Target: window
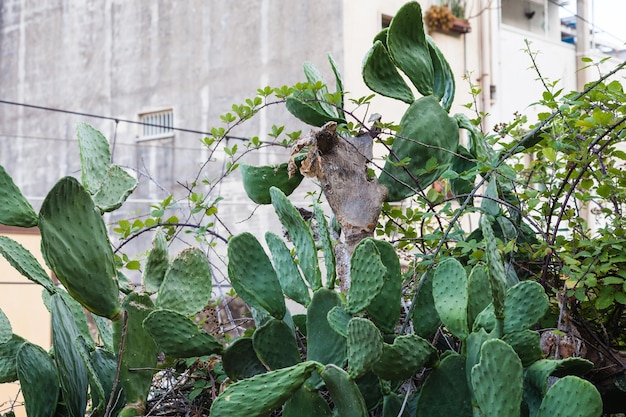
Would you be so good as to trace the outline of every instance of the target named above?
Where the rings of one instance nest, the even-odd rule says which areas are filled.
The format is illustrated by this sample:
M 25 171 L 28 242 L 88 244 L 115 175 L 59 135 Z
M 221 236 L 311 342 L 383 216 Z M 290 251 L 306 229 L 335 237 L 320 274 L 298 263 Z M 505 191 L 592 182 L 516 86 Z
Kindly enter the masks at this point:
M 151 140 L 156 139 L 169 138 L 174 136 L 173 125 L 173 109 L 170 109 L 139 114 L 139 120 L 141 128 L 141 133 L 138 138 L 139 141 Z
M 389 27 L 392 19 L 394 17 L 387 15 L 383 14 L 381 17 L 381 25 L 382 29 Z

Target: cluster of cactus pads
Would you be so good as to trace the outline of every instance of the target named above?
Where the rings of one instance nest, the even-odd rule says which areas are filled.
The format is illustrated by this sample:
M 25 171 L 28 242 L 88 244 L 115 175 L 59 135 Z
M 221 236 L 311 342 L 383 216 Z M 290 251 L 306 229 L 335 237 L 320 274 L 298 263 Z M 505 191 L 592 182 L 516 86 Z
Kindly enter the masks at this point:
M 0 236 L 0 251 L 10 264 L 27 278 L 43 287 L 43 297 L 52 319 L 52 352 L 48 352 L 15 334 L 4 314 L 0 314 L 0 384 L 20 380 L 28 416 L 52 416 L 58 413 L 72 417 L 84 417 L 89 403 L 93 415 L 137 415 L 143 414 L 159 351 L 178 359 L 221 353 L 223 346 L 216 338 L 201 330 L 191 318 L 205 307 L 210 300 L 213 280 L 206 254 L 195 248 L 185 249 L 170 261 L 164 232 L 157 231 L 143 271 L 142 285 L 137 291 L 120 286 L 121 274 L 117 269 L 102 214 L 119 207 L 136 186 L 136 180 L 119 166 L 110 164 L 109 142 L 90 125 L 78 124 L 78 133 L 82 170 L 81 182 L 72 177 L 61 178 L 51 189 L 37 214 L 4 169 L 0 166 L 0 194 L 11 203 L 1 206 L 0 223 L 9 226 L 38 227 L 41 234 L 41 250 L 47 265 L 63 286 L 57 287 L 33 255 L 17 242 L 5 236 Z M 90 333 L 84 309 L 91 312 L 99 333 L 98 345 Z
M 593 385 L 579 377 L 593 366 L 584 359 L 544 360 L 534 326 L 549 308 L 544 289 L 532 280 L 509 284 L 487 214 L 481 221 L 486 258 L 471 269 L 453 258 L 441 259 L 421 277 L 411 304 L 402 317 L 402 271 L 393 245 L 367 237 L 356 246 L 350 260 L 350 288 L 344 293 L 337 290 L 333 244 L 323 211 L 314 206 L 319 238 L 316 243 L 310 227 L 280 189 L 271 187 L 270 180 L 253 190 L 263 202 L 272 204 L 293 245 L 293 252 L 280 236 L 267 232 L 264 246 L 250 232 L 234 236 L 228 243 L 228 276 L 238 295 L 251 307 L 256 327 L 250 336 L 239 337 L 226 344 L 199 328 L 192 318 L 210 301 L 213 277 L 205 254 L 195 248 L 186 249 L 170 260 L 165 235 L 157 231 L 143 269 L 142 284 L 137 290 L 120 285 L 123 277 L 117 268 L 101 214 L 119 207 L 137 184 L 120 166 L 110 164 L 109 142 L 93 128 L 82 123 L 77 129 L 82 163 L 82 178 L 63 177 L 48 193 L 38 215 L 0 166 L 0 224 L 40 228 L 44 260 L 63 286 L 56 286 L 32 254 L 8 237 L 0 236 L 0 253 L 24 276 L 43 287 L 43 299 L 52 316 L 53 349 L 50 353 L 13 333 L 9 320 L 0 312 L 0 383 L 20 380 L 28 416 L 84 416 L 89 405 L 92 415 L 143 415 L 159 351 L 172 358 L 219 357 L 230 381 L 212 401 L 211 416 L 265 416 L 280 408 L 283 416 L 461 416 L 598 417 L 602 409 L 601 397 Z M 397 161 L 389 159 L 380 180 L 389 190 L 392 201 L 415 193 L 410 185 L 416 177 L 422 189 L 455 163 L 449 155 L 468 153 L 458 145 L 459 119 L 448 117 L 455 84 L 447 62 L 423 30 L 420 5 L 413 2 L 402 7 L 388 29 L 379 34 L 363 65 L 364 81 L 376 92 L 409 103 L 398 137 L 392 149 Z M 341 105 L 323 104 L 324 90 L 287 99 L 287 109 L 306 122 L 320 126 L 329 120 L 344 121 Z M 436 332 L 454 337 L 459 347 L 453 350 L 431 342 Z M 84 309 L 90 310 L 99 332 L 98 344 L 89 332 Z M 401 69 L 423 97 L 416 100 L 396 68 Z M 306 313 L 292 315 L 285 302 L 287 298 L 299 304 Z M 316 84 L 321 78 L 311 65 L 304 66 L 309 81 Z M 424 169 L 431 157 L 437 160 L 435 170 Z M 330 59 L 341 92 L 341 77 Z
M 212 416 L 264 416 L 281 407 L 284 416 L 423 416 L 453 415 L 466 416 L 599 416 L 602 400 L 593 385 L 574 375 L 586 372 L 592 364 L 577 357 L 558 361 L 540 358 L 539 335 L 531 329 L 548 308 L 548 300 L 540 284 L 527 281 L 508 287 L 489 221 L 484 217 L 481 225 L 486 243 L 487 263 L 475 266 L 468 274 L 465 267 L 453 258 L 444 259 L 422 279 L 408 317 L 401 319 L 402 275 L 399 261 L 392 244 L 367 237 L 356 246 L 350 262 L 351 286 L 345 294 L 337 291 L 332 242 L 323 211 L 314 206 L 319 238 L 316 243 L 310 227 L 280 189 L 270 188 L 271 203 L 294 244 L 295 258 L 281 237 L 267 232 L 265 239 L 271 258 L 254 236 L 246 232 L 231 238 L 228 247 L 228 274 L 237 293 L 252 308 L 256 328 L 250 337 L 240 337 L 226 345 L 198 327 L 191 318 L 209 302 L 213 277 L 206 256 L 199 249 L 186 249 L 170 260 L 164 234 L 157 231 L 143 269 L 142 286 L 136 291 L 120 287 L 121 273 L 117 270 L 96 197 L 121 202 L 129 192 L 129 186 L 98 185 L 117 181 L 106 176 L 117 168 L 103 168 L 109 157 L 105 150 L 106 138 L 88 125 L 78 126 L 83 162 L 83 179 L 62 178 L 47 195 L 38 216 L 5 171 L 0 168 L 0 194 L 17 204 L 2 208 L 0 223 L 13 226 L 40 227 L 44 260 L 64 287 L 56 287 L 33 255 L 9 237 L 0 237 L 0 253 L 23 275 L 43 287 L 43 299 L 52 316 L 53 349 L 50 353 L 13 333 L 8 319 L 0 313 L 0 382 L 20 381 L 28 415 L 48 417 L 60 413 L 73 417 L 84 416 L 89 405 L 92 415 L 143 415 L 159 351 L 174 359 L 217 355 L 231 381 L 212 403 Z M 462 342 L 460 353 L 435 347 L 429 340 L 439 326 Z M 83 309 L 91 311 L 99 332 L 98 344 L 90 334 Z M 292 315 L 285 305 L 286 297 L 300 304 L 307 314 Z M 404 383 L 418 375 L 427 376 L 416 390 Z M 413 322 L 409 332 L 399 332 L 405 319 Z M 317 255 L 324 252 L 324 269 Z M 562 377 L 550 386 L 549 377 Z
M 350 264 L 352 283 L 346 294 L 334 290 L 335 277 L 331 272 L 322 283 L 316 247 L 310 229 L 281 191 L 273 187 L 270 192 L 275 211 L 296 245 L 297 265 L 282 239 L 271 233 L 264 236 L 272 259 L 254 236 L 246 233 L 233 237 L 229 244 L 229 275 L 236 291 L 253 309 L 257 327 L 252 336 L 239 338 L 223 351 L 224 369 L 233 382 L 212 404 L 212 416 L 264 416 L 281 407 L 285 416 L 450 416 L 600 416 L 602 408 L 600 395 L 592 384 L 577 376 L 589 370 L 593 364 L 581 358 L 558 360 L 543 359 L 537 332 L 531 329 L 548 310 L 548 299 L 542 287 L 534 281 L 524 281 L 508 288 L 503 266 L 493 238 L 486 244 L 487 262 L 474 267 L 469 271 L 453 257 L 444 259 L 425 277 L 411 309 L 413 332 L 399 333 L 402 277 L 399 260 L 392 246 L 383 241 L 366 238 L 355 248 Z M 462 343 L 459 352 L 439 349 L 428 341 L 440 326 Z M 285 306 L 285 296 L 306 307 L 306 314 L 292 316 Z M 404 383 L 419 374 L 427 375 L 421 386 L 412 391 Z M 493 236 L 490 223 L 485 216 L 480 224 L 485 236 Z M 563 377 L 551 386 L 548 382 L 550 376 Z

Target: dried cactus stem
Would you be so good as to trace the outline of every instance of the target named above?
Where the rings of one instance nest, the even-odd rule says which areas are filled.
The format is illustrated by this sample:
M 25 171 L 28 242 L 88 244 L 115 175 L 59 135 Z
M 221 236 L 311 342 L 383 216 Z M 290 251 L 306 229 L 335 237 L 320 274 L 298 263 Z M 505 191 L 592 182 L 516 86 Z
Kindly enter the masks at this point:
M 301 169 L 302 173 L 310 177 L 317 177 L 321 184 L 324 193 L 341 227 L 343 234 L 343 246 L 336 247 L 337 272 L 342 288 L 347 290 L 349 282 L 349 259 L 356 246 L 362 239 L 372 236 L 388 191 L 375 180 L 367 177 L 367 156 L 360 151 L 366 148 L 358 145 L 366 139 L 372 141 L 372 137 L 344 139 L 336 133 L 336 122 L 329 122 L 312 135 L 311 148 Z

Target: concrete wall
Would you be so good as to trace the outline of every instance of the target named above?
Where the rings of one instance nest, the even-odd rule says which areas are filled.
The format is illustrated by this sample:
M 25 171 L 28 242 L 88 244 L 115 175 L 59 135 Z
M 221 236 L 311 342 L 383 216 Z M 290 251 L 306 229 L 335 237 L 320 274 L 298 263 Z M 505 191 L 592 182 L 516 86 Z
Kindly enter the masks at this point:
M 305 80 L 301 63 L 311 60 L 330 81 L 333 77 L 325 56 L 329 51 L 342 66 L 344 59 L 342 4 L 333 0 L 324 0 L 313 3 L 260 0 L 246 2 L 121 0 L 42 1 L 8 0 L 0 4 L 0 99 L 135 121 L 140 113 L 167 108 L 173 109 L 174 126 L 208 133 L 213 126 L 222 127 L 219 116 L 231 110 L 231 105 L 254 96 L 258 87 L 288 85 Z M 199 144 L 204 133 L 176 132 L 171 139 L 137 143 L 140 127 L 133 124 L 0 103 L 0 161 L 36 208 L 57 179 L 65 175 L 81 175 L 74 126 L 79 121 L 85 121 L 100 129 L 114 146 L 113 161 L 136 172 L 141 186 L 116 216 L 108 216 L 106 220 L 112 223 L 119 217 L 132 218 L 146 212 L 151 204 L 164 198 L 171 192 L 179 199 L 187 194 L 186 186 L 198 180 L 218 180 L 224 171 L 225 155 L 221 147 L 198 176 L 199 169 L 209 158 L 209 152 Z M 245 197 L 237 172 L 216 188 L 198 187 L 197 192 L 226 197 L 219 209 L 223 225 L 217 224 L 214 229 L 225 236 L 246 230 L 261 233 L 270 227 L 279 232 L 274 212 L 264 207 L 254 211 L 255 205 Z M 287 124 L 287 130 L 310 130 L 277 104 L 230 132 L 239 137 L 259 136 L 264 141 L 273 124 Z M 244 156 L 239 162 L 265 164 L 286 161 L 287 151 L 276 146 Z M 146 235 L 128 254 L 141 253 L 147 249 L 151 236 Z M 229 140 L 228 147 L 237 143 L 241 150 L 246 143 Z M 294 198 L 303 201 L 303 192 Z

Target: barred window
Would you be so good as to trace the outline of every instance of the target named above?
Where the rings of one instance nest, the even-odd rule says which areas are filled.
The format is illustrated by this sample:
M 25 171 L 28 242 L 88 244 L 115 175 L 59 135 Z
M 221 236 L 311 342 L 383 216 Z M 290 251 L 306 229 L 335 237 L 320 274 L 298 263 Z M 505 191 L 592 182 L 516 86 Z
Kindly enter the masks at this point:
M 172 137 L 174 132 L 173 129 L 173 110 L 171 109 L 139 114 L 139 120 L 141 124 L 141 133 L 138 140 L 148 140 Z

